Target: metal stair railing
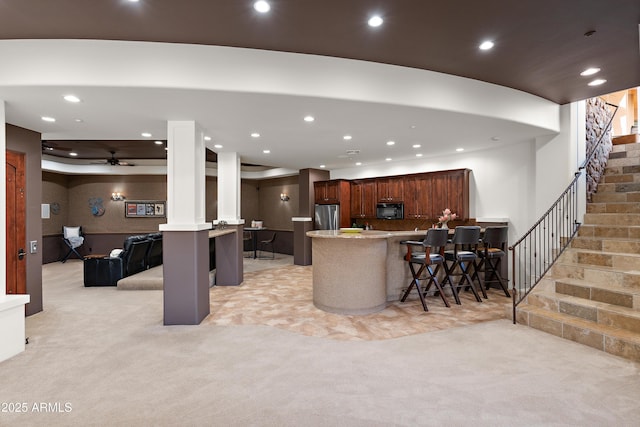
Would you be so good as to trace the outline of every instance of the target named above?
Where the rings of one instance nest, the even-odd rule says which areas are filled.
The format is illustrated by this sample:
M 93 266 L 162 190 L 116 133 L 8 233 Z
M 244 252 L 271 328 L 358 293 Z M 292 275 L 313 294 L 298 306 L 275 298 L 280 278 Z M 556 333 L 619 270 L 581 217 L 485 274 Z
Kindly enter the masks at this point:
M 604 137 L 610 129 L 618 107 L 612 104 L 606 103 L 610 107 L 614 107 L 613 113 L 602 133 L 575 174 L 572 181 L 556 201 L 528 231 L 510 247 L 512 262 L 512 273 L 513 323 L 516 324 L 516 308 L 539 282 L 554 263 L 569 245 L 575 236 L 581 224 L 578 218 L 578 184 L 580 178 L 595 155 L 602 142 Z

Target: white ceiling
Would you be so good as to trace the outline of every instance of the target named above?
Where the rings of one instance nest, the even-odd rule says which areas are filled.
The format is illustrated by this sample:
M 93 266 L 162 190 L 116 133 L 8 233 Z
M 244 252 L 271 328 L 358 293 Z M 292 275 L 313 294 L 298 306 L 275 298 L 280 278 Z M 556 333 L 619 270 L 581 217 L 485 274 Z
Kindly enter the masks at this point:
M 425 71 L 367 62 L 296 54 L 203 46 L 123 42 L 67 41 L 0 41 L 0 54 L 9 61 L 0 71 L 0 99 L 6 100 L 6 122 L 42 133 L 43 140 L 83 140 L 141 140 L 135 143 L 148 144 L 150 157 L 164 150 L 144 140 L 140 132 L 150 132 L 153 136 L 147 140 L 166 139 L 168 120 L 195 120 L 212 140 L 208 145 L 222 144 L 213 151 L 237 151 L 244 163 L 291 169 L 318 168 L 324 165 L 329 169 L 351 168 L 358 162 L 367 165 L 416 159 L 416 154 L 431 157 L 450 154 L 459 148 L 469 151 L 493 148 L 501 144 L 522 142 L 557 131 L 557 105 L 529 94 L 482 82 Z M 71 104 L 62 99 L 69 92 L 81 98 L 81 103 Z M 43 122 L 41 116 L 55 116 L 56 123 Z M 316 120 L 309 124 L 302 119 L 312 114 Z M 260 138 L 251 138 L 251 132 L 260 132 Z M 90 157 L 83 154 L 80 144 L 78 151 L 79 157 Z M 344 140 L 343 135 L 352 135 L 351 141 Z M 359 154 L 349 154 L 349 150 L 359 150 Z M 52 52 L 52 45 L 61 50 Z

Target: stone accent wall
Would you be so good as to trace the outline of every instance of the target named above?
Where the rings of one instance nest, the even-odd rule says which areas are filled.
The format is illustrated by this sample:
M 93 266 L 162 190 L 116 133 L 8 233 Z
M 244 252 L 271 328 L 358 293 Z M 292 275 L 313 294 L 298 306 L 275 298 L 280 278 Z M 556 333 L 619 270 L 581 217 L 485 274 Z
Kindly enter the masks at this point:
M 608 125 L 613 115 L 613 111 L 611 109 L 602 98 L 592 98 L 586 101 L 586 154 L 590 154 L 600 139 L 602 138 L 600 145 L 595 149 L 596 151 L 586 167 L 586 174 L 587 200 L 591 201 L 593 194 L 597 192 L 597 187 L 601 177 L 604 173 L 605 169 L 612 146 L 612 138 L 611 129 Z

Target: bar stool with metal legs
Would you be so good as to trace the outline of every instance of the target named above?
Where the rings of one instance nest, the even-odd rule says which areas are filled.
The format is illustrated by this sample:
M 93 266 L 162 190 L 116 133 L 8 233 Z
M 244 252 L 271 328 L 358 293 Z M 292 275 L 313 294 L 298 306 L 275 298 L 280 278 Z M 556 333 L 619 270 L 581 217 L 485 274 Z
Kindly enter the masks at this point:
M 437 277 L 440 267 L 445 263 L 444 254 L 445 247 L 448 239 L 448 229 L 428 229 L 423 241 L 402 241 L 401 243 L 407 245 L 407 253 L 405 258 L 408 263 L 413 278 L 403 295 L 401 301 L 404 302 L 414 286 L 417 291 L 424 310 L 428 311 L 425 297 L 432 284 L 434 284 L 446 307 L 451 307 L 444 294 L 442 286 Z M 412 246 L 422 246 L 425 252 L 412 252 Z M 420 281 L 428 280 L 427 285 L 422 289 L 420 285 Z M 429 276 L 421 277 L 426 270 Z M 415 265 L 421 265 L 416 272 Z M 435 271 L 431 266 L 435 265 Z
M 451 240 L 454 246 L 452 250 L 446 250 L 444 254 L 445 258 L 445 267 L 450 281 L 452 276 L 459 275 L 460 279 L 457 284 L 452 284 L 453 293 L 457 303 L 460 304 L 458 289 L 469 287 L 473 293 L 478 302 L 482 302 L 470 271 L 473 267 L 474 278 L 477 276 L 483 296 L 487 298 L 481 278 L 477 274 L 477 248 L 479 243 L 480 233 L 480 226 L 459 226 L 455 228 L 454 235 Z M 453 274 L 457 267 L 460 269 L 461 274 Z

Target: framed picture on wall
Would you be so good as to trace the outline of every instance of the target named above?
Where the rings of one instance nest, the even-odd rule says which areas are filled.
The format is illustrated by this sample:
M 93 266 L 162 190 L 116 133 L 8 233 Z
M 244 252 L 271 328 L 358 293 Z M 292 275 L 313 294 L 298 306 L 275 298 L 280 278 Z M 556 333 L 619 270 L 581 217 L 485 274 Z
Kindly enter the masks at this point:
M 127 217 L 142 218 L 165 217 L 165 207 L 166 201 L 125 201 L 125 216 Z

